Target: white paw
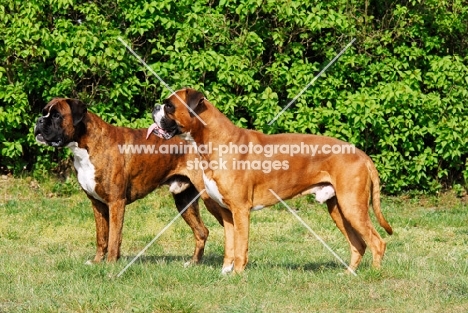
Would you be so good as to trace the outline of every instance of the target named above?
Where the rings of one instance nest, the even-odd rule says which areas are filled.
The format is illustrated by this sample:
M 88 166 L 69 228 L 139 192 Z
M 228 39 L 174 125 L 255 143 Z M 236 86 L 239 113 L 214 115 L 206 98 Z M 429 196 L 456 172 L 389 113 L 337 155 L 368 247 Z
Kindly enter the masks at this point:
M 232 272 L 234 267 L 234 261 L 232 264 L 227 266 L 223 267 L 221 273 L 222 275 L 226 275 Z
M 192 261 L 188 261 L 184 263 L 184 268 L 188 268 L 188 267 L 192 266 L 193 262 Z
M 94 265 L 93 261 L 91 260 L 87 260 L 85 263 L 85 265 L 91 266 Z

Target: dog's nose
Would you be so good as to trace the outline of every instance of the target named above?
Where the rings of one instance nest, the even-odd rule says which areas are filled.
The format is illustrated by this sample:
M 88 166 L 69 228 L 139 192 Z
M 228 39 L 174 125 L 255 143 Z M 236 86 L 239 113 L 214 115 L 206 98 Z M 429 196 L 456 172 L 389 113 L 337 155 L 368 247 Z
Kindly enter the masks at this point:
M 43 124 L 44 120 L 43 121 L 43 117 L 39 117 L 38 119 L 38 123 L 41 124 Z

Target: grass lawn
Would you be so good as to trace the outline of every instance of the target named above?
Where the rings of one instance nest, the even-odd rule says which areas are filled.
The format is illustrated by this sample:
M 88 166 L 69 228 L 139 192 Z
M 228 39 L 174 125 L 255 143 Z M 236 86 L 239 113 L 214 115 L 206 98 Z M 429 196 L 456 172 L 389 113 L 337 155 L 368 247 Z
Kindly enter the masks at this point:
M 210 233 L 202 265 L 184 268 L 182 264 L 189 259 L 194 247 L 193 234 L 183 220 L 179 219 L 119 278 L 115 277 L 162 229 L 177 213 L 166 187 L 127 207 L 121 260 L 114 264 L 84 265 L 95 253 L 95 227 L 90 203 L 73 178 L 64 184 L 51 179 L 39 183 L 29 178 L 17 179 L 2 177 L 0 183 L 0 312 L 468 312 L 468 205 L 451 193 L 433 197 L 383 197 L 383 213 L 394 229 L 394 235 L 388 236 L 373 218 L 374 224 L 388 244 L 382 270 L 370 269 L 371 255 L 369 250 L 355 276 L 342 274 L 345 268 L 281 204 L 252 213 L 249 263 L 243 275 L 220 275 L 223 256 L 223 229 L 202 205 L 202 215 Z M 325 205 L 315 204 L 312 197 L 288 201 L 312 229 L 339 255 L 348 263 L 349 253 L 347 243 L 328 215 Z

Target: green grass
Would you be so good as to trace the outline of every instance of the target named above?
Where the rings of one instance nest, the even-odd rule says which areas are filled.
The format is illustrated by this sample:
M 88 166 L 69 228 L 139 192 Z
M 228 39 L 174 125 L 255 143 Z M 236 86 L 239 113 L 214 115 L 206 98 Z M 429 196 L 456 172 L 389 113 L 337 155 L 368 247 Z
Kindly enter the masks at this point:
M 389 244 L 381 271 L 370 269 L 371 255 L 367 252 L 356 277 L 342 274 L 345 268 L 283 207 L 278 205 L 252 214 L 249 262 L 245 273 L 235 276 L 220 276 L 223 253 L 223 230 L 203 207 L 202 216 L 210 231 L 204 262 L 200 265 L 187 268 L 182 266 L 190 257 L 194 246 L 192 233 L 182 219 L 177 220 L 150 248 L 141 259 L 131 266 L 119 279 L 115 277 L 126 265 L 177 213 L 166 187 L 127 207 L 122 248 L 123 257 L 117 264 L 84 265 L 95 253 L 94 221 L 90 203 L 73 180 L 62 184 L 52 180 L 37 183 L 30 179 L 0 179 L 0 312 L 468 312 L 468 213 L 465 203 L 450 193 L 435 197 L 383 197 L 383 212 L 395 230 L 394 236 L 386 236 L 379 226 L 379 231 Z M 325 208 L 304 198 L 287 202 L 299 211 L 299 215 L 347 262 L 349 257 L 348 247 L 343 236 L 334 225 Z

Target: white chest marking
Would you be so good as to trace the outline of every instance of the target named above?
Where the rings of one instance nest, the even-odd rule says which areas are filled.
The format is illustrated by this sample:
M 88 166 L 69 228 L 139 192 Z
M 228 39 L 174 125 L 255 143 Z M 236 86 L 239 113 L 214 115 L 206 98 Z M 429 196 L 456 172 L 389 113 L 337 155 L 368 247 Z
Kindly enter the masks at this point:
M 194 140 L 192 136 L 191 137 L 191 132 L 185 132 L 187 133 L 183 133 L 179 135 L 180 138 L 187 141 L 192 142 L 194 142 Z
M 94 198 L 104 203 L 106 202 L 96 193 L 95 189 L 96 185 L 95 176 L 95 166 L 91 163 L 87 149 L 79 148 L 76 142 L 72 142 L 67 145 L 72 151 L 74 155 L 74 165 L 77 171 L 78 181 L 81 186 L 86 192 L 88 194 Z
M 221 206 L 225 208 L 227 208 L 226 204 L 223 201 L 223 197 L 220 193 L 217 185 L 215 181 L 211 179 L 209 179 L 203 172 L 203 179 L 205 187 L 205 189 L 208 195 Z

